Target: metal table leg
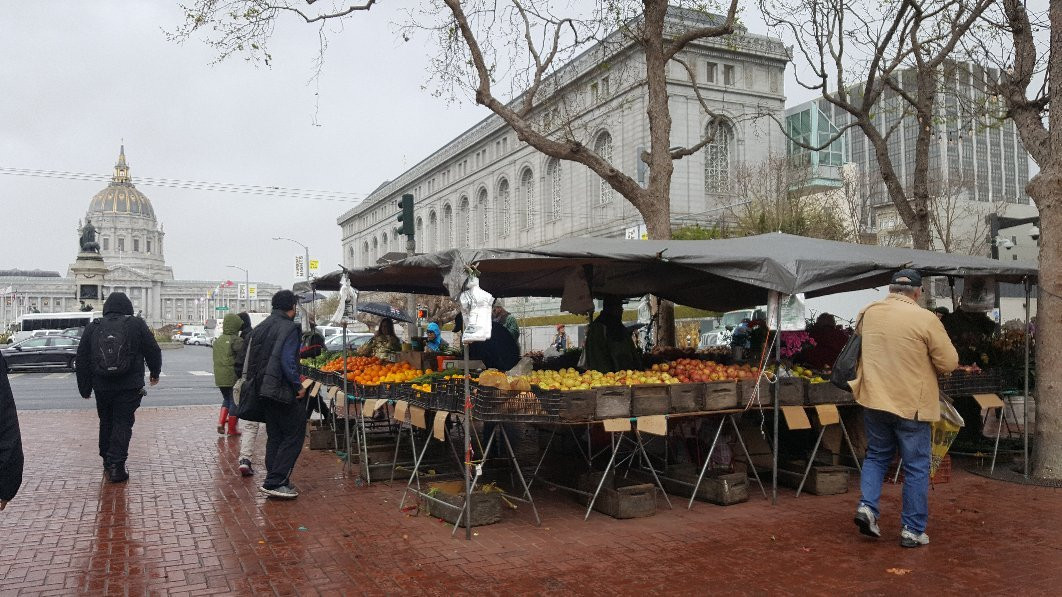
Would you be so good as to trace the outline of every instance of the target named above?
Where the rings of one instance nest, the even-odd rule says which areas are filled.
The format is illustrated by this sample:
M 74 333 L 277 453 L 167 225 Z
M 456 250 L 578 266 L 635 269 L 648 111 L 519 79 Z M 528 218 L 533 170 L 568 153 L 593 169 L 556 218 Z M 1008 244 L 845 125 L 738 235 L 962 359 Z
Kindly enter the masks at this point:
M 589 503 L 584 519 L 587 520 L 590 514 L 598 496 L 610 471 L 612 470 L 618 450 L 615 439 L 615 433 L 611 433 L 611 437 L 612 451 L 609 463 L 606 467 L 601 479 Z
M 816 455 L 827 426 L 821 426 L 821 428 L 810 456 L 808 459 L 808 463 L 796 492 L 796 497 L 799 497 L 800 494 L 812 467 L 814 463 Z
M 725 422 L 725 417 L 721 419 L 712 443 L 701 470 L 696 483 L 693 488 L 687 509 L 691 509 L 703 478 L 710 463 L 710 459 L 713 453 L 720 436 L 723 427 Z
M 756 467 L 752 460 L 735 419 L 733 415 L 727 415 L 733 426 L 734 430 L 744 454 L 749 467 L 752 471 L 755 480 L 760 487 L 765 499 L 769 499 L 764 486 L 758 475 Z

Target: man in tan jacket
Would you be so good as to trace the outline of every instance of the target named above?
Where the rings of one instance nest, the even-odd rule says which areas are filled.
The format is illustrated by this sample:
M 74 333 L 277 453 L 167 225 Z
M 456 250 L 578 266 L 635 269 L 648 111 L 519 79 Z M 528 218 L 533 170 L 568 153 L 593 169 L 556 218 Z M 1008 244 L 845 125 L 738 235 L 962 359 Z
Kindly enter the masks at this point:
M 904 473 L 901 543 L 905 547 L 917 547 L 930 542 L 925 530 L 928 519 L 928 499 L 931 444 L 931 423 L 940 418 L 938 375 L 952 372 L 958 365 L 958 355 L 937 315 L 917 304 L 922 294 L 920 273 L 904 268 L 893 275 L 887 298 L 864 307 L 860 315 L 858 330 L 862 335 L 861 355 L 857 378 L 850 382 L 856 401 L 865 408 L 864 417 L 868 444 L 861 479 L 861 498 L 854 519 L 862 534 L 880 538 L 878 506 L 885 474 L 895 453 L 899 451 Z

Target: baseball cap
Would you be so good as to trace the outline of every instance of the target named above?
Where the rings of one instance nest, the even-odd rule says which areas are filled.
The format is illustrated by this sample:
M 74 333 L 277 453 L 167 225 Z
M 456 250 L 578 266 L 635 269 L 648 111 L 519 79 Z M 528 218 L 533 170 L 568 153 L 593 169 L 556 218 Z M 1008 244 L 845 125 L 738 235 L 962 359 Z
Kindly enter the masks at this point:
M 921 286 L 922 278 L 918 272 L 912 269 L 902 269 L 893 274 L 890 284 L 897 285 L 902 285 L 916 287 Z

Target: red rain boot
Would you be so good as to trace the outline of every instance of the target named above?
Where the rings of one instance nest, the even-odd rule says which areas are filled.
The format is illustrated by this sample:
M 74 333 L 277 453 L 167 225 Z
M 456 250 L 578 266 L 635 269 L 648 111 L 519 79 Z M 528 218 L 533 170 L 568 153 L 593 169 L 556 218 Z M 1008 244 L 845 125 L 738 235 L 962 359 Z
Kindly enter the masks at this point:
M 240 436 L 242 432 L 239 432 L 237 428 L 238 418 L 235 416 L 228 416 L 228 424 L 227 435 L 232 436 Z
M 225 422 L 228 417 L 228 408 L 222 407 L 220 412 L 217 429 L 217 433 L 224 435 L 225 433 Z

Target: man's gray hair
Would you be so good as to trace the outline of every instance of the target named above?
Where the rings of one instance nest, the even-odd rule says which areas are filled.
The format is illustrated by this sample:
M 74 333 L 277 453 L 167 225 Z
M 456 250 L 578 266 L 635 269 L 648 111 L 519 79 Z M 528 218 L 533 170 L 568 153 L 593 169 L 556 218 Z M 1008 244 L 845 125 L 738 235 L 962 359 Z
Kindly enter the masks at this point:
M 914 286 L 903 284 L 891 284 L 889 287 L 889 293 L 897 293 L 907 295 L 909 296 L 915 294 L 916 291 L 921 290 L 921 286 Z

